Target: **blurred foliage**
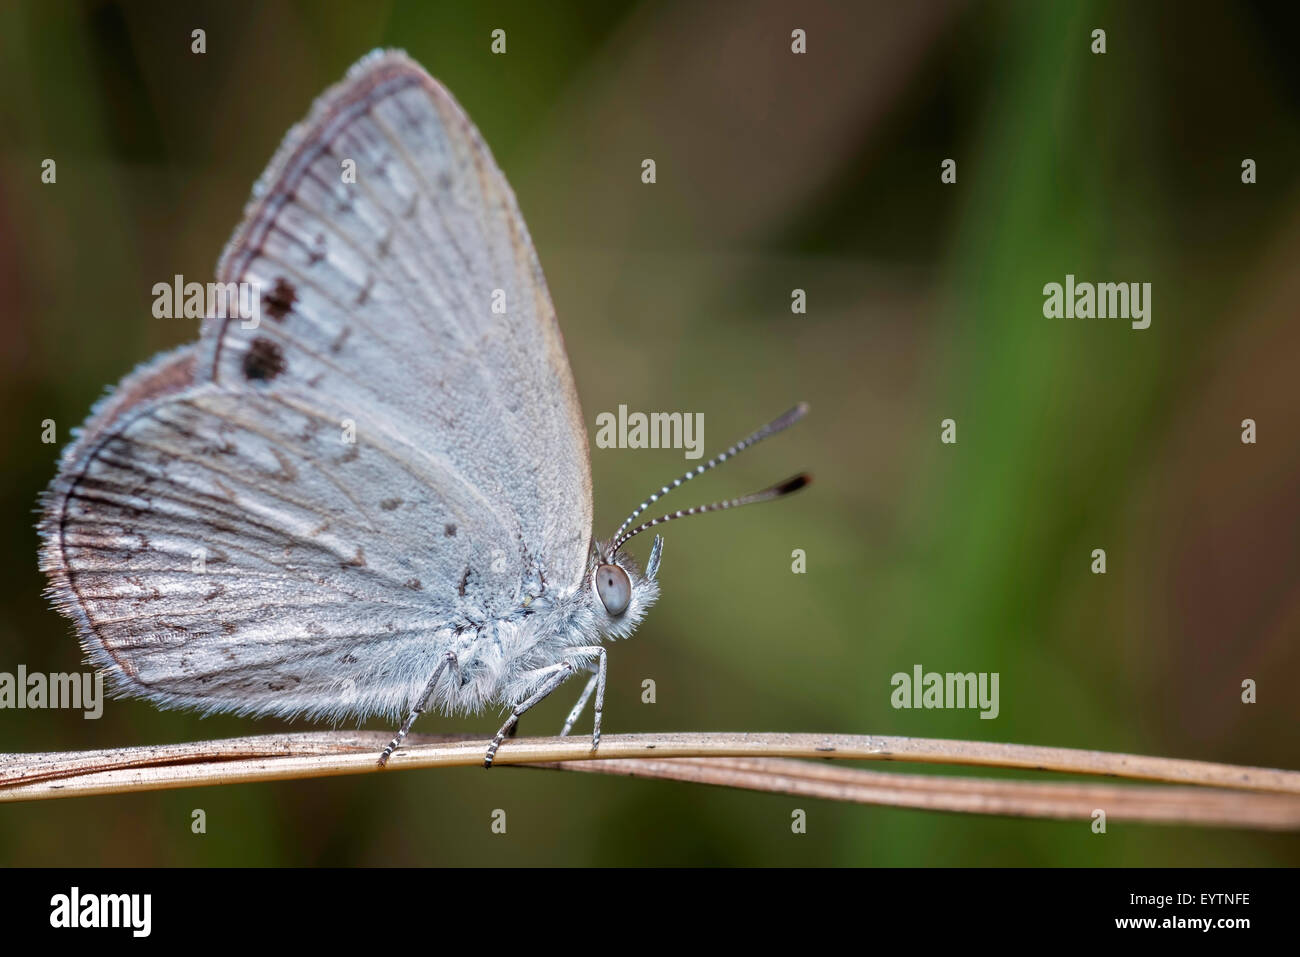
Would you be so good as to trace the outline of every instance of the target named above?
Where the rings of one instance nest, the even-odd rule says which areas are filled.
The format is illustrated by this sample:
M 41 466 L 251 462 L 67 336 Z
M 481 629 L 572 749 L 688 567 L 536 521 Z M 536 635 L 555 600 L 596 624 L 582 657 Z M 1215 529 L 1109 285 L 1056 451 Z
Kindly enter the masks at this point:
M 744 491 L 808 467 L 817 484 L 782 504 L 682 523 L 668 530 L 661 602 L 637 635 L 611 651 L 607 730 L 817 730 L 983 739 L 1130 751 L 1297 768 L 1300 409 L 1295 401 L 1300 71 L 1292 6 L 1230 3 L 493 3 L 17 3 L 0 6 L 0 280 L 3 331 L 0 670 L 77 671 L 80 655 L 69 626 L 41 597 L 32 509 L 60 448 L 39 443 L 40 421 L 55 419 L 62 443 L 104 388 L 154 352 L 194 338 L 193 323 L 152 319 L 150 286 L 177 273 L 205 279 L 278 138 L 358 56 L 377 45 L 405 47 L 462 100 L 517 191 L 550 283 L 588 419 L 615 408 L 704 411 L 710 451 L 802 398 L 814 407 L 805 424 L 683 491 L 680 506 Z M 16 864 L 497 864 L 1272 865 L 1300 863 L 1300 837 L 1115 825 L 1101 838 L 1085 825 L 938 815 L 583 775 L 469 768 L 0 807 L 0 862 Z M 275 731 L 281 724 L 158 711 L 144 702 L 111 702 L 97 723 L 70 712 L 0 711 L 0 750 L 74 749 Z M 1153 282 L 1153 324 L 1042 318 L 1042 286 L 1069 273 L 1088 280 Z M 919 663 L 929 670 L 999 672 L 1002 714 L 891 709 L 889 676 Z M 680 452 L 592 450 L 599 534 L 685 464 Z M 524 735 L 558 729 L 577 684 L 524 719 Z M 416 728 L 491 733 L 497 718 L 427 718 Z M 809 808 L 808 835 L 790 834 L 794 806 Z M 939 421 L 957 419 L 958 445 L 939 444 Z M 1259 421 L 1259 445 L 1240 444 L 1242 418 Z M 791 289 L 808 290 L 808 315 L 790 315 Z M 1240 704 L 1240 682 L 1259 680 L 1259 704 Z M 508 54 L 489 55 L 489 32 L 507 30 Z M 1108 575 L 1088 572 L 1094 547 L 1107 548 Z M 39 183 L 42 158 L 58 160 L 57 185 Z M 939 183 L 943 158 L 958 159 L 958 184 Z M 790 54 L 792 28 L 808 30 L 808 54 Z M 1241 184 L 1242 158 L 1258 161 L 1259 184 Z M 790 574 L 791 549 L 807 550 L 808 574 Z M 492 809 L 507 809 L 508 835 L 490 833 Z M 639 182 L 644 156 L 657 158 L 658 183 Z M 1095 27 L 1107 29 L 1107 54 L 1088 52 Z M 208 834 L 190 833 L 194 807 L 207 810 Z M 207 54 L 189 52 L 193 28 L 207 30 Z M 657 681 L 657 704 L 640 703 L 644 678 Z

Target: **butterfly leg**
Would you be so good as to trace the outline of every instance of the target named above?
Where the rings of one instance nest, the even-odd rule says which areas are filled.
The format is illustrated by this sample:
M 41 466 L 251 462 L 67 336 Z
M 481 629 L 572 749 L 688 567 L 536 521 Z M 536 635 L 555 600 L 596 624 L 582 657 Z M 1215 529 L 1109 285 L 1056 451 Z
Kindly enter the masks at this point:
M 436 684 L 445 669 L 449 667 L 458 678 L 460 676 L 455 651 L 448 651 L 433 674 L 419 700 L 393 739 L 384 750 L 378 760 L 378 766 L 382 769 L 407 735 L 417 717 L 425 711 L 429 704 Z
M 593 691 L 596 695 L 592 747 L 593 752 L 597 749 L 600 739 L 607 670 L 607 657 L 606 648 L 599 646 L 571 648 L 566 654 L 578 656 L 596 656 L 598 660 L 595 672 L 589 680 L 579 700 L 571 712 L 561 732 L 561 736 L 567 735 L 584 708 Z
M 497 751 L 505 738 L 516 724 L 521 716 L 551 693 L 574 673 L 575 667 L 572 662 L 565 661 L 538 670 L 538 675 L 549 675 L 532 695 L 513 709 L 511 715 L 495 736 L 489 746 L 484 761 L 484 768 L 491 767 Z
M 568 716 L 560 732 L 560 736 L 568 735 L 576 721 L 580 716 L 597 685 L 598 675 L 593 673 L 587 683 L 580 697 Z

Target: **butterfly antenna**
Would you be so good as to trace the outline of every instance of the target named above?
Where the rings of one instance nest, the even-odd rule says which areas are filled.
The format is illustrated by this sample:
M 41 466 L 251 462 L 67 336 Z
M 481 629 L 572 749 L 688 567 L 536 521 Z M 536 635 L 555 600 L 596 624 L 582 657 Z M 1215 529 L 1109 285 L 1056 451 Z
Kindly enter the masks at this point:
M 669 521 L 693 515 L 732 508 L 779 498 L 792 493 L 811 483 L 811 475 L 804 472 L 791 478 L 760 491 L 736 498 L 694 507 L 666 514 L 646 522 L 618 538 L 610 549 L 612 555 L 628 540 L 641 532 Z
M 662 497 L 691 479 L 717 466 L 762 440 L 787 428 L 802 419 L 810 409 L 807 403 L 801 403 L 776 419 L 766 424 L 707 462 L 689 471 L 647 498 L 622 523 L 613 536 L 614 542 L 610 549 L 611 554 L 616 553 L 621 544 L 652 525 L 690 514 L 735 506 L 777 497 L 802 487 L 809 480 L 807 476 L 796 477 L 803 480 L 797 485 L 776 494 L 768 494 L 790 483 L 783 483 L 750 496 L 666 515 L 629 533 L 624 534 L 631 524 L 649 507 Z

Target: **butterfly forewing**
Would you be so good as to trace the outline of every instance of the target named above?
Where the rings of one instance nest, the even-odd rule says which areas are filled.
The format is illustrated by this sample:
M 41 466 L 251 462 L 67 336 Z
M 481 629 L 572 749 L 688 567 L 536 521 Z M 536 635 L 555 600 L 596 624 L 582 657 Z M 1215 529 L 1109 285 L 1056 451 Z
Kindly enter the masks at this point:
M 584 567 L 591 515 L 589 461 L 581 414 L 558 327 L 538 262 L 512 192 L 473 125 L 446 91 L 404 55 L 390 53 L 362 61 L 343 85 L 321 97 L 305 125 L 291 132 L 259 184 L 260 192 L 222 258 L 220 281 L 257 281 L 263 290 L 265 322 L 254 331 L 238 320 L 212 320 L 206 330 L 213 379 L 225 383 L 266 382 L 340 395 L 341 403 L 376 404 L 420 440 L 448 453 L 491 501 L 503 503 L 520 519 L 522 540 L 535 548 L 545 544 L 556 580 L 572 581 Z M 348 161 L 354 163 L 355 183 L 345 181 Z
M 261 323 L 209 318 L 196 352 L 179 352 L 129 378 L 88 423 L 46 498 L 44 566 L 52 573 L 54 595 L 78 622 L 87 651 L 127 689 L 165 703 L 255 713 L 400 712 L 434 671 L 439 647 L 478 623 L 510 614 L 542 578 L 552 589 L 576 585 L 585 566 L 592 508 L 586 442 L 571 374 L 537 260 L 510 189 L 461 109 L 423 70 L 399 53 L 368 57 L 290 133 L 264 177 L 220 264 L 219 280 L 256 282 L 262 292 Z

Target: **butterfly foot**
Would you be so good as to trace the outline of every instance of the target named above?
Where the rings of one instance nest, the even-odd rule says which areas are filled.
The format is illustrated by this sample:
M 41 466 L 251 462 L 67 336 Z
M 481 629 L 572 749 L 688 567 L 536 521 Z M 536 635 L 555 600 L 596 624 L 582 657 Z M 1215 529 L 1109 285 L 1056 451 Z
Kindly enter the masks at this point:
M 492 767 L 496 754 L 500 746 L 509 733 L 513 728 L 513 722 L 509 722 L 495 735 L 488 748 L 484 760 L 484 768 L 489 769 Z
M 400 745 L 406 734 L 406 731 L 404 727 L 385 748 L 379 757 L 377 763 L 377 767 L 381 769 L 385 768 L 390 758 Z

